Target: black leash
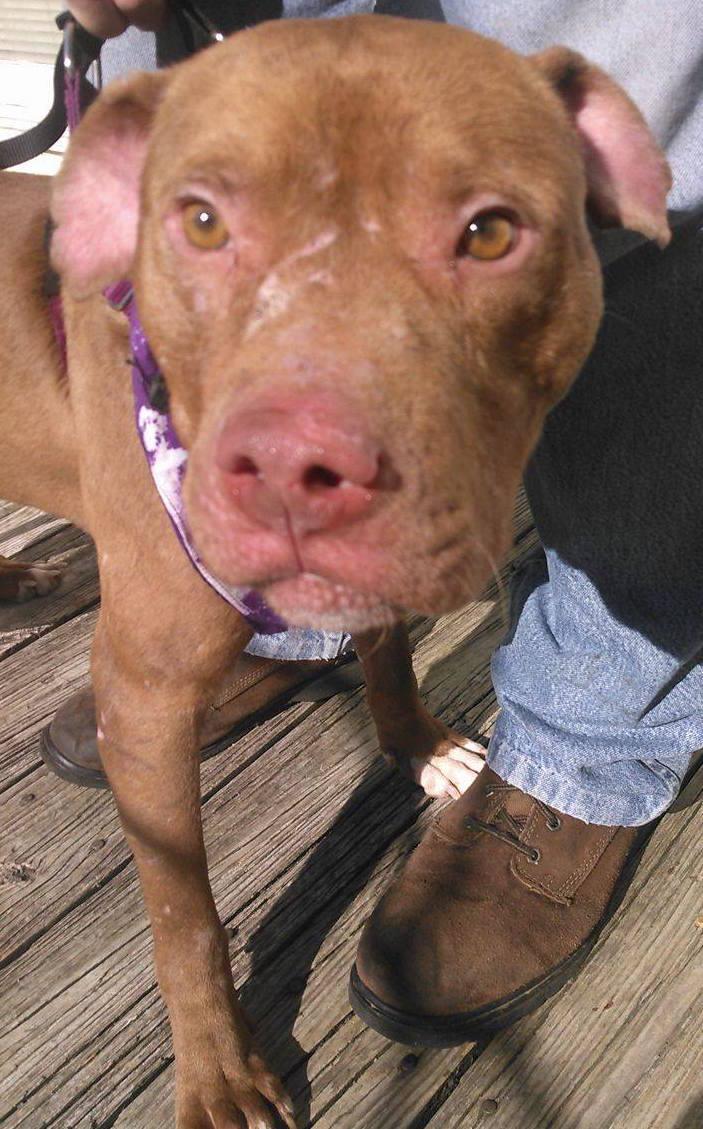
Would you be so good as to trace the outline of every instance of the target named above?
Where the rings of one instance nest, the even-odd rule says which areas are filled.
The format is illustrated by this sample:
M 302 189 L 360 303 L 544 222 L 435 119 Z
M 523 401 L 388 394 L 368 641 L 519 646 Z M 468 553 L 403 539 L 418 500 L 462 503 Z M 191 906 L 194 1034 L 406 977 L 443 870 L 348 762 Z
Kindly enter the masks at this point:
M 56 17 L 57 26 L 63 33 L 63 41 L 58 53 L 54 69 L 53 84 L 53 103 L 48 113 L 41 122 L 23 133 L 0 142 L 0 169 L 7 169 L 30 160 L 50 149 L 66 131 L 68 125 L 66 103 L 66 78 L 68 74 L 74 75 L 79 83 L 79 99 L 81 108 L 85 109 L 96 96 L 97 90 L 86 77 L 89 68 L 99 57 L 104 40 L 94 36 L 79 24 L 68 10 Z M 198 7 L 194 0 L 182 0 L 172 7 L 189 55 L 197 50 L 194 32 L 209 42 L 220 42 L 224 37 L 219 30 Z
M 92 35 L 74 20 L 68 11 L 64 11 L 57 17 L 56 22 L 64 37 L 55 62 L 53 81 L 53 103 L 48 113 L 40 123 L 19 135 L 0 142 L 0 169 L 6 169 L 27 161 L 49 150 L 63 134 L 67 127 L 67 114 L 65 102 L 65 80 L 67 71 L 71 70 L 80 76 L 80 91 L 81 103 L 87 106 L 97 94 L 95 87 L 85 78 L 89 67 L 97 60 L 104 41 Z

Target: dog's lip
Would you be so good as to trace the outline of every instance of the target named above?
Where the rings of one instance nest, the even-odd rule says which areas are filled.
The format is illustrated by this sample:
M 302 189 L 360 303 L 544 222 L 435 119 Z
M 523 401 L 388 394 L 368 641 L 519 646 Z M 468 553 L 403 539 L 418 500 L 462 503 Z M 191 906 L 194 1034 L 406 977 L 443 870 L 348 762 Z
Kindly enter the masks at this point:
M 470 594 L 464 595 L 466 583 L 457 579 L 464 574 L 467 555 L 463 540 L 445 556 L 429 558 L 417 551 L 409 566 L 407 553 L 394 553 L 369 544 L 331 542 L 323 536 L 310 538 L 297 560 L 279 538 L 274 538 L 273 551 L 258 552 L 245 537 L 232 536 L 227 528 L 225 536 L 212 539 L 195 537 L 195 543 L 205 565 L 220 582 L 228 586 L 256 590 L 282 617 L 302 626 L 297 616 L 298 609 L 309 609 L 308 626 L 321 627 L 314 619 L 314 611 L 334 607 L 341 620 L 343 609 L 376 608 L 411 609 L 426 615 L 440 615 L 470 598 Z M 476 554 L 468 554 L 472 561 Z
M 321 628 L 337 626 L 356 627 L 388 624 L 395 621 L 401 613 L 399 609 L 394 609 L 375 594 L 364 592 L 349 585 L 336 582 L 312 572 L 306 571 L 275 579 L 258 586 L 258 590 L 275 611 L 296 625 Z

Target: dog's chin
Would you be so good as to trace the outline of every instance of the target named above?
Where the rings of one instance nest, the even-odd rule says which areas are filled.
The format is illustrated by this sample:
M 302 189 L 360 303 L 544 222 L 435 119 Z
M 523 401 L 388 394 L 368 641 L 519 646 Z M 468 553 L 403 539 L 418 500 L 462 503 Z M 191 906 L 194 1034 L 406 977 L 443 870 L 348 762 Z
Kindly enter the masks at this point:
M 291 626 L 331 631 L 346 631 L 355 632 L 390 626 L 402 616 L 402 610 L 385 604 L 372 594 L 330 581 L 322 577 L 309 573 L 302 573 L 295 576 L 274 581 L 260 587 L 259 591 L 271 608 L 276 612 Z

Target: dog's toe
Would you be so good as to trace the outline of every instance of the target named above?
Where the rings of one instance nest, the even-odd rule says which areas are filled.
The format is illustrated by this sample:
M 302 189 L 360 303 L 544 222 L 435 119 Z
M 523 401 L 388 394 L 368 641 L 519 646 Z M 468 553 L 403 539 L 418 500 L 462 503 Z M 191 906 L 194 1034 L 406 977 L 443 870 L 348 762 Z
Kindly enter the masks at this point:
M 288 1129 L 296 1129 L 292 1103 L 279 1079 L 270 1072 L 259 1055 L 254 1052 L 249 1055 L 245 1074 L 240 1068 L 231 1078 L 226 1068 L 221 1069 L 217 1082 L 194 1091 L 180 1103 L 177 1119 L 177 1129 L 277 1129 L 282 1122 Z
M 37 564 L 19 573 L 17 579 L 17 600 L 22 601 L 49 594 L 57 588 L 62 578 L 62 569 L 46 564 Z
M 434 755 L 428 760 L 413 759 L 412 764 L 414 778 L 427 794 L 434 798 L 456 799 L 469 788 L 485 764 L 485 748 L 477 742 L 450 733 L 439 745 Z

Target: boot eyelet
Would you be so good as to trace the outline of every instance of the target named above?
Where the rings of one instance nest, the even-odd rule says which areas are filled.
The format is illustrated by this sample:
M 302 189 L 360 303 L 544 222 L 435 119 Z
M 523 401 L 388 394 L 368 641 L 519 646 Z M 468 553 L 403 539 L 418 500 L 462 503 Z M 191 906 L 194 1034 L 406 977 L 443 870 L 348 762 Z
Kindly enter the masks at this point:
M 553 832 L 557 831 L 562 827 L 562 822 L 559 816 L 555 816 L 553 820 L 548 821 L 546 825 L 548 831 Z
M 533 848 L 528 856 L 528 860 L 531 864 L 536 865 L 540 862 L 541 858 L 541 851 L 537 848 Z

